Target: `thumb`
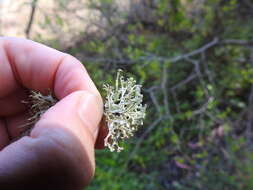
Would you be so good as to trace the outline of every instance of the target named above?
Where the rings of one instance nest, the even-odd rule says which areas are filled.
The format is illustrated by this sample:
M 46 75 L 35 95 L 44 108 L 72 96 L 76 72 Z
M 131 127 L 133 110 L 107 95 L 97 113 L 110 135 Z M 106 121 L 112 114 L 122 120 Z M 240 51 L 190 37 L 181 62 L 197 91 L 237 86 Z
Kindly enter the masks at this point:
M 79 160 L 77 164 L 79 169 L 84 168 L 91 168 L 91 172 L 86 172 L 92 174 L 93 176 L 95 167 L 94 148 L 99 129 L 100 120 L 101 120 L 103 112 L 103 103 L 101 97 L 87 91 L 77 91 L 70 94 L 61 100 L 52 107 L 46 112 L 42 116 L 40 120 L 36 124 L 30 135 L 32 138 L 45 137 L 49 139 L 53 139 L 61 144 L 65 144 L 65 149 L 71 154 L 72 153 L 75 160 Z M 71 134 L 72 138 L 77 139 L 76 143 L 71 143 L 66 135 L 67 134 Z M 73 152 L 77 145 L 77 141 L 80 147 L 79 149 L 81 152 L 77 153 L 73 153 Z M 88 162 L 89 159 L 90 166 L 86 166 Z M 60 130 L 64 133 L 58 132 L 56 132 Z M 80 153 L 83 151 L 84 149 L 85 153 Z M 87 160 L 82 158 L 87 157 Z
M 101 120 L 103 112 L 103 105 L 102 98 L 99 96 L 94 94 L 87 91 L 76 91 L 67 96 L 61 100 L 55 105 L 48 110 L 41 118 L 32 131 L 30 135 L 35 137 L 40 135 L 41 131 L 43 131 L 45 127 L 44 123 L 52 123 L 57 125 L 46 125 L 53 128 L 56 126 L 60 126 L 75 135 L 83 144 L 87 144 L 85 136 L 86 138 L 87 134 L 91 140 L 92 145 L 94 146 L 98 133 L 99 129 L 99 124 Z
M 91 93 L 87 91 L 76 91 L 67 96 L 58 102 L 56 105 L 52 107 L 44 114 L 31 132 L 30 136 L 36 138 L 40 136 L 51 136 L 52 139 L 55 139 L 60 142 L 64 143 L 64 136 L 61 136 L 60 133 L 54 132 L 60 130 L 68 134 L 72 134 L 79 142 L 83 150 L 85 150 L 88 158 L 91 162 L 93 171 L 95 167 L 94 154 L 94 147 L 98 133 L 99 129 L 99 124 L 102 117 L 103 111 L 103 107 L 102 98 L 99 96 Z

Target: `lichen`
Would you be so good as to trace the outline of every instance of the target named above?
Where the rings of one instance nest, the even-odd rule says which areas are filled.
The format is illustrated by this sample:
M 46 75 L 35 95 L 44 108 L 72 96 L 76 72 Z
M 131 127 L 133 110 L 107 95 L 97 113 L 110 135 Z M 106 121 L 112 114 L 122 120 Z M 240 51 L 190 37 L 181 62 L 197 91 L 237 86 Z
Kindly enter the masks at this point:
M 140 125 L 143 125 L 143 121 L 145 117 L 146 106 L 142 106 L 143 96 L 141 93 L 141 85 L 137 85 L 135 80 L 131 77 L 126 79 L 121 75 L 122 71 L 120 69 L 117 74 L 116 82 L 115 87 L 108 85 L 104 85 L 104 89 L 106 92 L 106 98 L 104 106 L 105 109 L 104 112 L 108 128 L 108 134 L 105 139 L 105 146 L 109 148 L 111 152 L 115 151 L 119 152 L 124 149 L 118 144 L 122 141 L 134 135 Z
M 20 127 L 23 127 L 25 130 L 25 134 L 29 132 L 35 124 L 48 109 L 56 104 L 58 100 L 53 96 L 51 92 L 47 95 L 44 95 L 37 91 L 31 90 L 30 89 L 30 93 L 28 97 L 28 100 L 24 101 L 21 102 L 28 105 L 27 106 L 29 107 L 30 118 L 28 118 L 28 122 L 25 124 Z

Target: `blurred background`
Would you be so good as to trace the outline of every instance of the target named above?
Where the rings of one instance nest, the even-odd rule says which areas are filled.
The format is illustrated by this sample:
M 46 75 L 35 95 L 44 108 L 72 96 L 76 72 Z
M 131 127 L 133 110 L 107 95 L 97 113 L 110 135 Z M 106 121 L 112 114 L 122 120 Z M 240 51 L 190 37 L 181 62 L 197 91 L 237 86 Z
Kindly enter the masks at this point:
M 32 0 L 0 0 L 0 34 L 6 36 L 16 36 L 28 38 L 48 45 L 57 49 L 71 54 L 81 60 L 102 93 L 102 87 L 103 83 L 113 84 L 117 69 L 121 68 L 143 85 L 144 100 L 147 105 L 147 115 L 144 126 L 140 129 L 135 137 L 124 144 L 125 151 L 118 153 L 111 153 L 108 149 L 96 152 L 97 165 L 95 178 L 87 190 L 209 190 L 253 190 L 253 2 L 249 0 L 56 0 L 52 1 Z

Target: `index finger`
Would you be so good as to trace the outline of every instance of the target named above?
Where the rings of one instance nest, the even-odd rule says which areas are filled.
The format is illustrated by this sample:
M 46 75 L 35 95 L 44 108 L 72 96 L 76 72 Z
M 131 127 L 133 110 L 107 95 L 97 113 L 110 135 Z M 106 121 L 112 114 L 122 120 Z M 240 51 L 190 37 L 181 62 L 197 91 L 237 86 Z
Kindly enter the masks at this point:
M 26 88 L 46 93 L 48 89 L 52 90 L 57 98 L 60 99 L 75 91 L 82 90 L 86 90 L 100 97 L 99 93 L 83 65 L 75 58 L 69 55 L 35 42 L 25 39 L 6 37 L 0 37 L 0 60 L 2 63 L 0 66 L 0 97 L 1 97 L 15 90 L 20 85 Z

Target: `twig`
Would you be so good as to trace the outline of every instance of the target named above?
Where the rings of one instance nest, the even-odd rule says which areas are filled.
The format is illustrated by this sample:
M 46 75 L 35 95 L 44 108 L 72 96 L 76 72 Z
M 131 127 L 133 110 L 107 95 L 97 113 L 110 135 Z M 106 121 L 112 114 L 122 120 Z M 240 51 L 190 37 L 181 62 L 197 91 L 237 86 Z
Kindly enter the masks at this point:
M 204 90 L 204 92 L 207 98 L 211 97 L 209 95 L 209 94 L 208 90 L 206 86 L 207 86 L 205 83 L 205 81 L 203 77 L 203 75 L 200 69 L 200 62 L 198 60 L 194 60 L 189 58 L 185 59 L 194 65 L 194 69 L 196 73 L 201 85 Z
M 176 90 L 171 90 L 172 96 L 174 100 L 176 108 L 177 113 L 181 113 L 181 112 L 178 99 L 177 100 L 177 95 L 175 91 Z
M 242 46 L 249 45 L 253 45 L 253 40 L 247 40 L 249 41 L 245 40 L 233 39 L 226 39 L 228 40 L 223 40 L 219 42 L 219 45 L 237 45 Z
M 200 48 L 193 51 L 189 53 L 179 56 L 176 57 L 170 60 L 173 62 L 177 62 L 177 61 L 191 57 L 201 53 L 214 46 L 218 44 L 219 41 L 218 38 L 214 38 L 213 41 L 210 42 L 206 44 Z
M 173 91 L 184 85 L 185 85 L 193 80 L 197 77 L 197 74 L 194 73 L 192 74 L 185 79 L 181 81 L 177 84 L 170 88 L 171 91 Z
M 184 54 L 175 57 L 169 58 L 171 57 L 163 57 L 155 55 L 142 56 L 137 59 L 133 60 L 122 59 L 106 58 L 100 58 L 86 57 L 85 59 L 89 61 L 100 62 L 109 62 L 122 64 L 126 64 L 130 65 L 131 64 L 135 64 L 141 61 L 151 62 L 152 61 L 157 60 L 155 61 L 166 62 L 164 61 L 173 63 L 190 58 L 197 55 L 202 54 L 212 47 L 219 45 L 238 45 L 242 46 L 249 45 L 253 45 L 253 40 L 248 40 L 250 41 L 243 40 L 231 39 L 223 40 L 219 41 L 218 38 L 214 38 L 212 41 L 206 44 L 199 48 L 188 53 Z
M 30 34 L 32 26 L 34 19 L 34 17 L 37 5 L 38 0 L 33 0 L 31 4 L 31 11 L 29 21 L 26 28 L 25 33 L 27 38 L 30 38 Z
M 153 86 L 149 88 L 150 89 L 144 90 L 148 93 L 149 93 L 152 103 L 154 104 L 157 112 L 160 113 L 161 111 L 160 110 L 160 106 L 158 101 L 154 93 L 154 90 L 158 88 L 157 86 Z
M 171 119 L 171 116 L 169 108 L 167 87 L 167 82 L 168 78 L 167 73 L 167 68 L 165 64 L 163 64 L 163 72 L 162 76 L 161 87 L 163 94 L 163 101 L 165 109 L 165 114 L 169 116 Z
M 201 62 L 204 66 L 205 74 L 207 75 L 209 83 L 214 84 L 214 80 L 212 74 L 213 73 L 209 70 L 208 66 L 208 62 L 206 60 L 206 54 L 207 53 L 203 52 L 201 54 Z
M 192 117 L 203 113 L 207 110 L 209 103 L 213 101 L 215 99 L 212 97 L 210 97 L 205 104 L 198 109 L 193 111 L 192 113 Z

